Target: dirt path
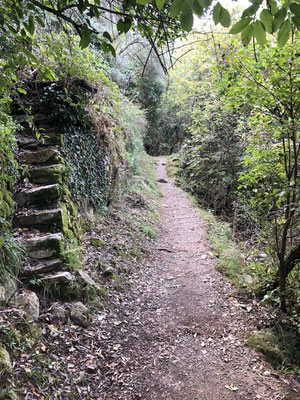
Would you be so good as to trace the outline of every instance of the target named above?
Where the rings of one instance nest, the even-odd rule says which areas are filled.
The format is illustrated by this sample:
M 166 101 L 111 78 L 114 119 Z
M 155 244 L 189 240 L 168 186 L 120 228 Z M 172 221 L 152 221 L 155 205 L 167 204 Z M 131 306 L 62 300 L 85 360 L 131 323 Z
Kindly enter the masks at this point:
M 176 187 L 166 175 L 164 158 L 156 158 L 157 180 L 168 181 L 158 183 L 163 195 L 162 201 L 163 213 L 159 234 L 159 240 L 155 242 L 150 257 L 142 268 L 142 272 L 131 293 L 131 309 L 121 307 L 115 317 L 119 320 L 111 339 L 120 344 L 115 364 L 117 368 L 103 384 L 100 399 L 182 400 L 224 400 L 237 399 L 241 400 L 264 399 L 268 400 L 297 399 L 299 395 L 285 394 L 288 388 L 286 380 L 272 371 L 271 366 L 266 363 L 262 356 L 243 345 L 243 336 L 253 317 L 231 296 L 232 288 L 223 278 L 216 268 L 216 260 L 212 255 L 205 239 L 206 227 L 195 208 L 187 198 L 183 191 Z

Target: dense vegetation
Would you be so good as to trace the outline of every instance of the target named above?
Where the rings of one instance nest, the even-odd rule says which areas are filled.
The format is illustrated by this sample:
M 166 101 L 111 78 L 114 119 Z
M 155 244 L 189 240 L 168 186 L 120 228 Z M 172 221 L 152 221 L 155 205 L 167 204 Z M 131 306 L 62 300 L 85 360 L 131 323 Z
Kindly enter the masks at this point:
M 269 265 L 266 277 L 260 288 L 268 299 L 280 302 L 281 307 L 297 314 L 299 310 L 299 260 L 300 256 L 299 217 L 299 83 L 299 36 L 296 32 L 285 47 L 279 49 L 271 37 L 266 46 L 243 48 L 236 39 L 230 39 L 220 31 L 214 35 L 198 35 L 188 44 L 189 55 L 180 59 L 173 71 L 169 98 L 179 109 L 178 115 L 190 115 L 186 123 L 187 137 L 179 154 L 180 176 L 186 189 L 196 195 L 202 204 L 231 219 L 235 231 L 239 230 L 239 236 L 254 240 L 257 248 L 267 252 Z

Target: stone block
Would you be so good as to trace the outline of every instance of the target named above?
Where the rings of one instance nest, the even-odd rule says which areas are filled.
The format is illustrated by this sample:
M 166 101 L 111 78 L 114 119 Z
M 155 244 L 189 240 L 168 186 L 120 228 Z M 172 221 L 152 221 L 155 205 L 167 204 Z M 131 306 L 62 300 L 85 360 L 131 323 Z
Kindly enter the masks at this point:
M 67 323 L 68 319 L 68 315 L 67 312 L 63 306 L 57 302 L 53 303 L 49 310 L 53 316 L 54 320 L 64 323 Z
M 57 162 L 58 161 L 60 157 L 60 153 L 56 148 L 52 147 L 46 147 L 44 148 L 40 148 L 35 151 L 25 151 L 19 154 L 18 158 L 21 163 L 32 164 L 41 164 Z
M 20 274 L 20 278 L 24 280 L 35 277 L 43 275 L 50 272 L 56 271 L 62 268 L 62 261 L 59 259 L 52 259 L 48 260 L 44 260 L 43 262 L 39 263 L 36 265 L 31 265 L 27 266 L 22 270 Z
M 25 244 L 28 256 L 34 258 L 39 259 L 43 259 L 53 257 L 58 257 L 61 252 L 61 248 L 63 240 L 63 236 L 60 232 L 55 234 L 52 234 L 44 236 L 36 236 L 32 238 L 25 240 Z
M 48 275 L 46 275 L 43 279 L 43 281 L 46 281 L 53 285 L 56 284 L 66 284 L 70 283 L 74 280 L 74 276 L 70 273 L 66 271 L 62 271 L 54 274 Z
M 38 229 L 42 231 L 48 231 L 54 228 L 61 230 L 63 226 L 63 220 L 62 209 L 52 209 L 54 210 L 39 211 L 28 213 L 18 214 L 14 219 L 15 225 L 22 227 L 32 227 Z
M 37 206 L 41 205 L 45 206 L 52 203 L 59 198 L 60 194 L 60 188 L 59 184 L 52 184 L 54 185 L 39 186 L 41 187 L 26 188 L 22 190 L 15 196 L 15 200 L 19 207 L 32 206 L 36 205 Z
M 28 173 L 29 179 L 29 181 L 34 183 L 41 184 L 48 184 L 61 183 L 62 179 L 62 165 L 58 164 L 57 165 L 53 165 L 37 167 L 29 169 Z

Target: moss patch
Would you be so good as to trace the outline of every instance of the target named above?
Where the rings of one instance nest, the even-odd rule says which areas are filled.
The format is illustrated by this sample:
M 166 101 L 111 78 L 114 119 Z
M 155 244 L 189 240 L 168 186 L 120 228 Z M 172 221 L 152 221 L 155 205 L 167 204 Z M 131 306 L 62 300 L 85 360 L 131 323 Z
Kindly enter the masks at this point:
M 103 247 L 105 246 L 105 242 L 99 238 L 95 237 L 91 237 L 90 240 L 90 244 L 95 247 Z

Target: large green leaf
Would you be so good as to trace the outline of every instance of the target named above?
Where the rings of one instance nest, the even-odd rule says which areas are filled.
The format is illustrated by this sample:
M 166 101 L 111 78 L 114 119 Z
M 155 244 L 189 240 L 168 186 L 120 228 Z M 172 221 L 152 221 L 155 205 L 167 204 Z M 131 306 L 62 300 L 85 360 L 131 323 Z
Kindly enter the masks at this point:
M 24 25 L 26 29 L 30 34 L 31 35 L 33 35 L 35 30 L 35 28 L 34 21 L 32 16 L 30 16 L 28 22 L 24 22 Z
M 131 18 L 127 17 L 124 20 L 124 33 L 127 33 L 130 29 L 132 25 L 132 21 Z
M 285 45 L 288 40 L 290 36 L 291 30 L 291 24 L 289 20 L 285 20 L 287 21 L 284 21 L 278 32 L 277 40 L 279 47 L 281 47 Z
M 295 26 L 300 30 L 300 17 L 296 17 L 296 16 L 292 18 L 292 20 Z
M 151 1 L 149 0 L 136 0 L 136 3 L 141 5 L 145 5 L 149 3 Z
M 193 9 L 193 10 L 199 18 L 200 17 L 203 15 L 203 7 L 201 7 L 198 1 L 199 0 L 194 0 Z
M 229 13 L 228 10 L 222 7 L 221 6 L 220 15 L 220 22 L 223 27 L 229 27 L 231 22 L 231 18 Z
M 213 10 L 213 19 L 216 26 L 220 21 L 220 12 L 222 7 L 220 3 L 218 2 L 215 6 Z
M 110 34 L 106 31 L 103 33 L 103 37 L 107 39 L 111 42 L 113 42 L 113 40 Z
M 79 46 L 80 44 L 80 47 L 84 49 L 84 48 L 88 47 L 88 46 L 90 42 L 90 36 L 83 36 L 80 41 Z
M 265 28 L 261 21 L 255 21 L 253 25 L 254 32 L 254 36 L 259 44 L 263 46 L 266 42 L 266 33 Z
M 244 18 L 239 21 L 235 24 L 234 24 L 229 33 L 234 34 L 240 33 L 240 32 L 244 30 L 247 25 L 251 22 L 252 18 L 248 17 L 249 18 Z
M 273 17 L 270 11 L 266 9 L 264 9 L 260 14 L 260 20 L 263 24 L 264 25 L 266 30 L 268 33 L 272 33 L 272 29 Z
M 268 3 L 268 7 L 269 7 L 272 14 L 273 15 L 275 15 L 278 11 L 278 6 L 276 0 L 268 0 L 267 5 Z
M 116 57 L 116 53 L 114 47 L 110 44 L 106 42 L 102 42 L 101 46 L 104 53 L 110 53 L 115 57 Z
M 190 9 L 183 11 L 180 17 L 180 23 L 182 28 L 186 31 L 191 31 L 193 24 L 193 14 L 191 9 Z
M 89 45 L 91 37 L 91 33 L 90 29 L 86 26 L 85 25 L 81 31 L 81 36 L 82 36 L 79 44 L 81 48 L 85 48 Z
M 170 15 L 171 17 L 175 17 L 179 15 L 182 9 L 182 0 L 174 0 L 170 8 Z
M 37 16 L 36 19 L 37 22 L 40 26 L 45 27 L 45 23 L 44 22 L 41 18 Z
M 258 9 L 260 4 L 256 3 L 258 4 L 254 4 L 249 7 L 243 11 L 242 18 L 249 16 L 251 16 L 255 14 Z
M 213 0 L 198 0 L 201 7 L 205 9 L 206 8 L 207 8 L 211 5 L 212 1 Z
M 247 46 L 251 40 L 253 36 L 253 30 L 254 32 L 253 25 L 252 23 L 251 25 L 249 25 L 243 30 L 241 34 L 241 38 L 243 46 Z
M 122 34 L 124 31 L 124 23 L 123 19 L 119 19 L 117 23 L 117 29 L 119 34 Z
M 163 7 L 166 0 L 156 0 L 156 5 L 159 10 L 161 10 Z
M 299 4 L 295 2 L 291 3 L 289 7 L 290 7 L 290 9 L 292 12 L 294 14 L 299 17 L 300 17 L 300 4 Z
M 275 32 L 279 29 L 286 17 L 287 13 L 287 12 L 286 8 L 283 7 L 275 14 L 273 23 L 272 28 L 274 33 Z

